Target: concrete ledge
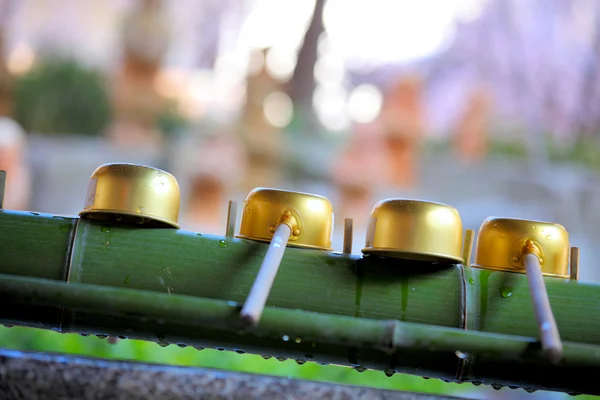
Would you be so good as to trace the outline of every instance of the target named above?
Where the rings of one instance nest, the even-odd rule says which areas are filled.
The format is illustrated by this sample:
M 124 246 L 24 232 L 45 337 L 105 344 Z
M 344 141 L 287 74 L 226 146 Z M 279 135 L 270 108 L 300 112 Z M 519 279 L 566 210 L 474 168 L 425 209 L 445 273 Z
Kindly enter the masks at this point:
M 165 399 L 366 399 L 421 400 L 456 399 L 458 398 L 367 388 L 363 387 L 306 381 L 285 378 L 197 368 L 178 367 L 76 357 L 77 356 L 34 353 L 6 350 L 0 350 L 0 398 L 33 400 L 40 399 L 82 400 L 95 399 Z

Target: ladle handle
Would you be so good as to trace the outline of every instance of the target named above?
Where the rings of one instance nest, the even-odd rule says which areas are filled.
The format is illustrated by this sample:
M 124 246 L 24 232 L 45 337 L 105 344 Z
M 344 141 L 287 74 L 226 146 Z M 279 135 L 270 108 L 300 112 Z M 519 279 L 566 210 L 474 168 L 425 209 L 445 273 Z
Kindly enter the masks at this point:
M 552 311 L 543 277 L 539 258 L 534 254 L 526 254 L 524 257 L 524 263 L 528 279 L 530 292 L 533 302 L 533 307 L 540 330 L 542 346 L 547 353 L 551 361 L 555 363 L 559 361 L 562 357 L 563 348 L 556 322 Z
M 286 224 L 280 224 L 276 229 L 256 278 L 240 314 L 245 324 L 252 326 L 257 325 L 260 319 L 273 283 L 278 270 L 291 233 L 290 227 Z

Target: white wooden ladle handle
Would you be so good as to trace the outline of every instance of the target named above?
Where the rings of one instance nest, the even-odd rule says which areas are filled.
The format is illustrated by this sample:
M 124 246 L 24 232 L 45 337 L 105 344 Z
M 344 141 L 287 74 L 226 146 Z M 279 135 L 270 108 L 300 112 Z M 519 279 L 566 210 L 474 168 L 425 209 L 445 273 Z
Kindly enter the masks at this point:
M 291 234 L 291 228 L 286 224 L 280 224 L 276 229 L 274 233 L 265 257 L 262 263 L 256 278 L 240 314 L 243 322 L 247 325 L 252 326 L 256 326 L 260 320 L 263 311 L 269 294 L 280 265 L 286 247 Z
M 530 292 L 533 302 L 533 306 L 540 331 L 542 347 L 552 362 L 557 363 L 562 358 L 563 348 L 556 322 L 551 307 L 543 278 L 540 261 L 537 255 L 533 254 L 524 254 L 524 264 L 528 279 Z

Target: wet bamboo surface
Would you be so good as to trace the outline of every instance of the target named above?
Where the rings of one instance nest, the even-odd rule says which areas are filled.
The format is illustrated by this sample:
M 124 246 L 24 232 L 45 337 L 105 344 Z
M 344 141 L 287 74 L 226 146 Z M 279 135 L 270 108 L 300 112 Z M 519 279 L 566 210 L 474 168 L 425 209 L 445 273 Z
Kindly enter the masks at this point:
M 0 273 L 38 282 L 54 282 L 61 285 L 53 301 L 36 301 L 42 292 L 27 292 L 24 282 L 13 284 L 9 307 L 3 307 L 0 316 L 2 323 L 34 326 L 71 332 L 122 336 L 153 341 L 215 347 L 297 359 L 341 364 L 438 377 L 449 380 L 468 380 L 554 390 L 593 393 L 598 391 L 581 377 L 582 372 L 599 369 L 595 359 L 596 347 L 576 347 L 585 344 L 600 345 L 600 286 L 553 278 L 544 278 L 567 353 L 574 345 L 588 362 L 567 360 L 564 365 L 553 367 L 535 357 L 537 330 L 525 275 L 452 266 L 444 267 L 293 248 L 287 250 L 267 304 L 265 319 L 278 309 L 282 318 L 298 308 L 306 321 L 323 317 L 362 317 L 348 319 L 360 323 L 375 320 L 393 320 L 432 325 L 425 330 L 433 333 L 437 326 L 481 331 L 522 336 L 513 348 L 495 345 L 497 352 L 466 355 L 443 349 L 411 347 L 391 351 L 353 343 L 342 333 L 333 343 L 320 340 L 297 342 L 293 332 L 279 337 L 290 336 L 285 340 L 274 340 L 273 332 L 251 333 L 212 322 L 201 327 L 182 320 L 168 322 L 168 316 L 190 299 L 228 303 L 235 321 L 239 306 L 245 299 L 267 248 L 265 244 L 178 230 L 131 227 L 105 222 L 72 219 L 3 210 L 0 214 Z M 127 311 L 122 304 L 101 303 L 85 290 L 90 287 L 100 288 L 99 296 L 125 296 L 137 293 L 154 293 Z M 91 308 L 81 310 L 77 303 L 63 304 L 67 290 L 77 290 L 83 306 L 87 297 Z M 152 319 L 143 311 L 153 309 L 173 298 L 163 318 Z M 494 335 L 473 340 L 488 343 Z M 501 335 L 495 343 L 509 340 Z M 143 315 L 130 315 L 133 309 Z
M 65 280 L 68 273 L 69 281 L 244 302 L 268 246 L 264 244 L 179 230 L 134 228 L 93 221 L 81 221 L 74 240 L 76 220 L 44 214 L 0 211 L 1 273 L 59 280 Z M 536 337 L 537 329 L 525 275 L 458 266 L 442 267 L 430 264 L 379 259 L 313 250 L 287 248 L 267 304 L 271 306 L 301 309 L 332 314 L 405 321 L 453 327 L 464 327 L 464 315 L 468 329 Z M 600 285 L 555 278 L 544 277 L 551 303 L 561 335 L 565 341 L 600 344 L 600 314 Z

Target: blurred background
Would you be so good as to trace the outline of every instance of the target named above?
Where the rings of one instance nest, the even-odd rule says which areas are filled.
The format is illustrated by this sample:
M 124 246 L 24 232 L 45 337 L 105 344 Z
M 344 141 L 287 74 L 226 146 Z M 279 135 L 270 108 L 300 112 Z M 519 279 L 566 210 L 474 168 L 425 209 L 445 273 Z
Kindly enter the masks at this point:
M 600 2 L 593 0 L 96 0 L 0 0 L 0 169 L 8 170 L 6 208 L 70 215 L 78 214 L 83 204 L 88 179 L 97 166 L 111 162 L 142 163 L 167 170 L 178 178 L 182 194 L 181 228 L 224 235 L 228 199 L 240 201 L 257 185 L 327 195 L 336 209 L 335 249 L 341 250 L 343 219 L 354 218 L 354 252 L 360 252 L 371 207 L 385 197 L 407 197 L 448 203 L 460 211 L 465 228 L 476 230 L 488 215 L 554 221 L 567 227 L 572 245 L 581 247 L 581 281 L 600 281 L 600 271 L 593 262 L 600 252 L 592 239 L 600 234 Z M 568 395 L 452 384 L 403 375 L 388 378 L 382 373 L 308 363 L 304 365 L 252 356 L 120 340 L 116 345 L 95 337 L 77 337 L 16 327 L 0 329 L 0 346 L 189 365 L 204 366 L 479 398 L 564 398 Z

